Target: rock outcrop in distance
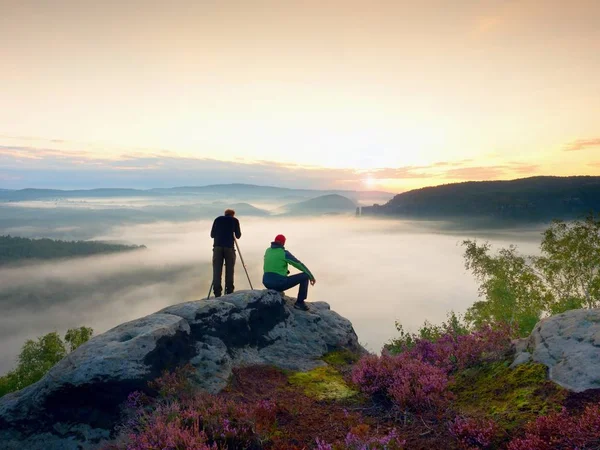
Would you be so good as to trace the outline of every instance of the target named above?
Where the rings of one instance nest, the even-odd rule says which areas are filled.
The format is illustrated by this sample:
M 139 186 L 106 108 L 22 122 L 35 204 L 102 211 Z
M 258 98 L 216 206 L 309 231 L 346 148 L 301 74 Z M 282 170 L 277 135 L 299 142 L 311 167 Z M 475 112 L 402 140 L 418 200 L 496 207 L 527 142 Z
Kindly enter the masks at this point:
M 581 309 L 570 311 L 543 319 L 535 327 L 529 338 L 524 339 L 517 343 L 517 351 L 513 367 L 532 361 L 544 364 L 549 368 L 549 379 L 565 388 L 575 392 L 580 392 L 592 389 L 600 389 L 600 309 Z
M 320 358 L 330 351 L 345 350 L 363 352 L 351 323 L 330 309 L 329 304 L 322 302 L 312 303 L 309 313 L 292 308 L 292 300 L 274 291 L 259 291 L 242 291 L 216 299 L 195 301 L 172 306 L 150 315 L 121 325 L 95 337 L 62 360 L 39 382 L 0 399 L 0 440 L 3 448 L 63 450 L 92 448 L 113 436 L 120 417 L 120 406 L 132 391 L 147 389 L 147 383 L 164 372 L 189 363 L 196 368 L 195 382 L 206 391 L 215 393 L 225 387 L 233 367 L 265 364 L 296 371 L 303 371 L 326 365 Z

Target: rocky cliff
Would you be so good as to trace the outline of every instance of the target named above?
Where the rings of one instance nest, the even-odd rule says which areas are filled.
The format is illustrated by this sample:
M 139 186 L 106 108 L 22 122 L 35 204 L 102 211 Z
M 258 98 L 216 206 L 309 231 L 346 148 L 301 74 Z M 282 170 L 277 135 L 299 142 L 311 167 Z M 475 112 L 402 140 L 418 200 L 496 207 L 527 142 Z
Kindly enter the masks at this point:
M 195 381 L 199 387 L 210 392 L 217 392 L 225 386 L 233 368 L 245 365 L 266 364 L 297 371 L 308 370 L 325 364 L 319 358 L 331 351 L 344 349 L 362 351 L 351 323 L 331 310 L 328 304 L 321 302 L 312 303 L 308 313 L 292 308 L 292 301 L 276 292 L 266 291 L 243 291 L 216 299 L 183 303 L 119 326 L 93 338 L 60 362 L 38 383 L 0 399 L 0 440 L 4 448 L 51 449 L 68 449 L 91 448 L 114 435 L 114 427 L 119 421 L 121 404 L 133 390 L 147 390 L 147 383 L 164 372 L 189 363 L 195 368 Z

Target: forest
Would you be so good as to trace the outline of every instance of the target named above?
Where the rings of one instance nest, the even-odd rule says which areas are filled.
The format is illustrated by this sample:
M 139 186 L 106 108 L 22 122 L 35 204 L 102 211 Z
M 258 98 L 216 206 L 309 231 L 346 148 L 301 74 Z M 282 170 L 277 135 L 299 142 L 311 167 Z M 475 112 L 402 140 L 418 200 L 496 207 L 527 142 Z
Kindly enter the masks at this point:
M 69 241 L 55 240 L 46 238 L 40 239 L 32 239 L 7 235 L 5 236 L 0 236 L 0 265 L 4 265 L 27 260 L 44 260 L 68 258 L 128 251 L 144 248 L 146 246 L 114 244 L 95 241 Z

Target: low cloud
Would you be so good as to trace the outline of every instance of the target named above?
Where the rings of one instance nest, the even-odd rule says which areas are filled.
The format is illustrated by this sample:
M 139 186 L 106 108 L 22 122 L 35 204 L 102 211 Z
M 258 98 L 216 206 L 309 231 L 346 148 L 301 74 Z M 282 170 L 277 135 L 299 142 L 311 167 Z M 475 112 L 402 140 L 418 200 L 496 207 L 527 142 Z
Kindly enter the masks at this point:
M 600 147 L 600 138 L 594 138 L 592 139 L 584 139 L 576 140 L 566 144 L 563 149 L 565 151 L 576 151 L 585 150 L 589 148 Z
M 276 234 L 282 233 L 288 236 L 288 248 L 314 272 L 319 282 L 309 290 L 309 301 L 326 301 L 336 311 L 352 321 L 361 342 L 374 352 L 395 335 L 394 320 L 398 320 L 412 331 L 426 319 L 436 322 L 443 320 L 449 308 L 461 313 L 477 299 L 477 287 L 472 277 L 464 271 L 460 236 L 424 231 L 422 224 L 414 227 L 408 222 L 369 219 L 339 218 L 300 219 L 294 218 L 241 218 L 243 234 L 240 244 L 254 287 L 261 290 L 262 260 L 265 249 Z M 52 331 L 63 333 L 69 328 L 83 325 L 90 326 L 100 333 L 123 322 L 147 315 L 172 304 L 206 297 L 209 288 L 211 272 L 211 242 L 209 235 L 211 220 L 183 223 L 156 223 L 115 228 L 96 235 L 96 239 L 121 241 L 148 245 L 146 250 L 67 261 L 52 262 L 0 270 L 0 292 L 4 313 L 0 320 L 0 373 L 14 366 L 14 360 L 24 340 Z M 237 263 L 235 284 L 238 290 L 247 289 L 248 285 L 242 266 Z M 401 248 L 401 252 L 381 251 L 373 242 L 385 242 L 387 248 Z M 376 261 L 377 267 L 365 270 L 365 261 Z M 326 251 L 327 243 L 333 243 L 336 251 Z M 288 294 L 297 296 L 295 287 Z

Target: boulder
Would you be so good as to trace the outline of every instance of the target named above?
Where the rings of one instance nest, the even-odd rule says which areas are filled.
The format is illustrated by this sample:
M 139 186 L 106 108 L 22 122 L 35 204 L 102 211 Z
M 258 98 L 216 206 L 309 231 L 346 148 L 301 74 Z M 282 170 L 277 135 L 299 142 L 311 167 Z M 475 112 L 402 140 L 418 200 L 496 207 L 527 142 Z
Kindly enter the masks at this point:
M 544 319 L 537 324 L 525 345 L 520 346 L 519 350 L 516 354 L 513 366 L 532 361 L 544 364 L 549 368 L 549 378 L 558 384 L 574 392 L 580 392 L 590 389 L 600 389 L 600 309 L 581 309 L 570 311 Z
M 201 389 L 214 393 L 225 387 L 233 368 L 245 365 L 266 364 L 297 371 L 309 370 L 325 364 L 320 358 L 330 351 L 345 349 L 362 352 L 351 323 L 336 313 L 324 302 L 311 303 L 308 313 L 292 308 L 292 300 L 274 291 L 242 291 L 216 299 L 195 301 L 174 305 L 156 313 L 121 325 L 93 338 L 63 359 L 40 381 L 18 392 L 0 398 L 0 440 L 5 448 L 26 449 L 84 449 L 93 448 L 114 436 L 114 428 L 120 418 L 120 406 L 132 391 L 148 389 L 147 383 L 164 372 L 189 363 L 195 368 L 194 380 Z

